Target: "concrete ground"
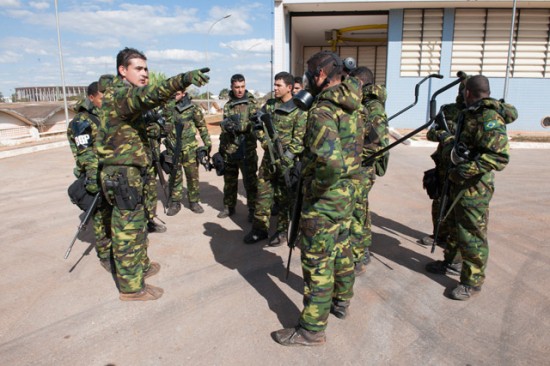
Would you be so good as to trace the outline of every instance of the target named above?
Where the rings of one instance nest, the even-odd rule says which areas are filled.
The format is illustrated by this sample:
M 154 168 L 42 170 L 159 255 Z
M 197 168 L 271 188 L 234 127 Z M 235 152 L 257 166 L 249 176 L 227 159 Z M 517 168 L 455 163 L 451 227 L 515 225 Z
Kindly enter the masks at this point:
M 356 281 L 350 316 L 342 321 L 330 315 L 326 346 L 311 348 L 286 348 L 272 341 L 272 331 L 295 325 L 302 307 L 302 284 L 298 250 L 294 250 L 289 281 L 284 278 L 288 247 L 270 248 L 261 245 L 243 245 L 242 238 L 250 228 L 242 194 L 235 216 L 226 220 L 215 217 L 222 206 L 222 178 L 201 169 L 201 194 L 206 213 L 197 215 L 185 208 L 175 217 L 165 217 L 159 202 L 160 217 L 167 222 L 168 232 L 150 235 L 149 257 L 163 265 L 160 273 L 148 281 L 166 290 L 161 300 L 146 302 L 120 302 L 113 278 L 99 265 L 92 246 L 90 230 L 80 237 L 67 260 L 62 259 L 78 225 L 80 212 L 69 200 L 65 190 L 72 181 L 73 160 L 68 146 L 0 159 L 0 194 L 2 199 L 0 245 L 0 365 L 442 365 L 543 365 L 550 359 L 550 247 L 550 174 L 547 150 L 512 148 L 512 163 L 497 175 L 489 227 L 490 255 L 486 282 L 480 295 L 464 303 L 447 298 L 457 278 L 427 274 L 423 268 L 428 261 L 443 258 L 440 247 L 433 254 L 415 241 L 431 232 L 430 202 L 421 185 L 422 172 L 433 166 L 429 156 L 434 146 L 399 146 L 392 150 L 388 175 L 378 179 L 371 194 L 374 257 L 365 274 Z

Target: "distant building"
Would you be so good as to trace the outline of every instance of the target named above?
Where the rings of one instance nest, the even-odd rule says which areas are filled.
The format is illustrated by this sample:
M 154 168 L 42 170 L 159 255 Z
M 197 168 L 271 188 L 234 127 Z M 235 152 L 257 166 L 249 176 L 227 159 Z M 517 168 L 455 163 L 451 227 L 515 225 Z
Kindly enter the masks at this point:
M 33 141 L 54 135 L 62 134 L 66 133 L 67 123 L 65 116 L 63 102 L 41 102 L 39 103 L 0 103 L 0 146 L 5 145 L 12 145 L 24 142 Z M 69 115 L 69 120 L 73 118 L 75 114 L 72 104 L 68 109 Z
M 15 88 L 15 92 L 17 101 L 28 102 L 54 102 L 63 100 L 63 91 L 61 86 L 50 86 L 42 87 L 25 87 Z M 87 91 L 87 86 L 65 86 L 66 90 L 67 98 L 85 96 Z

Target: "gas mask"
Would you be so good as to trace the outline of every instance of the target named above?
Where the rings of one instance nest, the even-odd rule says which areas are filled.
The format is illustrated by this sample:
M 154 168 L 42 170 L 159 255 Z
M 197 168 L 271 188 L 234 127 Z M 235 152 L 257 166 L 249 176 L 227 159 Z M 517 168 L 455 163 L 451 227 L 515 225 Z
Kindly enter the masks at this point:
M 314 72 L 308 70 L 304 73 L 303 80 L 303 90 L 300 91 L 293 96 L 293 100 L 296 106 L 302 110 L 306 111 L 310 109 L 312 105 L 316 95 L 320 93 L 328 83 L 330 83 L 332 77 L 338 72 L 342 72 L 342 60 L 335 54 L 326 50 L 326 53 L 331 56 L 319 64 Z M 321 85 L 317 86 L 314 78 L 319 76 L 322 69 L 330 63 L 333 63 L 333 67 Z

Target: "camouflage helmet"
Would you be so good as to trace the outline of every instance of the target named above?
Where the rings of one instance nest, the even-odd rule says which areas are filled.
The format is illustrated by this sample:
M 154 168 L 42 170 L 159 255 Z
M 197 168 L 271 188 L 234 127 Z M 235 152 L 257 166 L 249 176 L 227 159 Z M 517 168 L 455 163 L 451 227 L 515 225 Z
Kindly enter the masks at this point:
M 98 88 L 99 92 L 104 93 L 107 88 L 110 84 L 111 85 L 114 79 L 114 75 L 110 74 L 105 74 L 101 76 L 98 81 Z
M 371 99 L 376 99 L 380 101 L 381 103 L 385 103 L 385 102 L 387 98 L 387 91 L 384 85 L 378 84 L 369 84 L 363 88 L 363 93 L 364 99 L 368 100 Z

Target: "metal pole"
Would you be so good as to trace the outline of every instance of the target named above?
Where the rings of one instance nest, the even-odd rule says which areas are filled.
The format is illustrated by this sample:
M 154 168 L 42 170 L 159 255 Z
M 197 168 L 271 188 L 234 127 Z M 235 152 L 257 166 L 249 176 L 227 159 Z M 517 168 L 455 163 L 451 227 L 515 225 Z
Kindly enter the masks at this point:
M 207 33 L 206 40 L 206 54 L 205 52 L 206 58 L 206 66 L 209 67 L 208 62 L 208 41 L 210 32 L 217 23 L 228 18 L 232 15 L 230 14 L 227 15 L 218 19 L 214 22 L 212 24 L 209 28 Z M 209 88 L 209 84 L 206 84 L 207 104 L 207 114 L 210 114 L 210 101 Z
M 62 52 L 61 40 L 59 23 L 58 8 L 58 1 L 56 0 L 54 3 L 55 7 L 56 25 L 57 29 L 58 47 L 59 52 L 60 66 L 62 86 L 63 97 L 66 122 L 66 126 L 68 126 L 69 122 L 68 106 L 67 102 L 65 82 L 64 72 L 64 68 Z
M 510 32 L 509 44 L 507 61 L 505 77 L 503 95 L 503 99 L 506 100 L 508 91 L 509 69 L 510 69 L 513 38 L 515 26 L 515 24 L 516 4 L 517 0 L 513 0 L 512 16 Z

